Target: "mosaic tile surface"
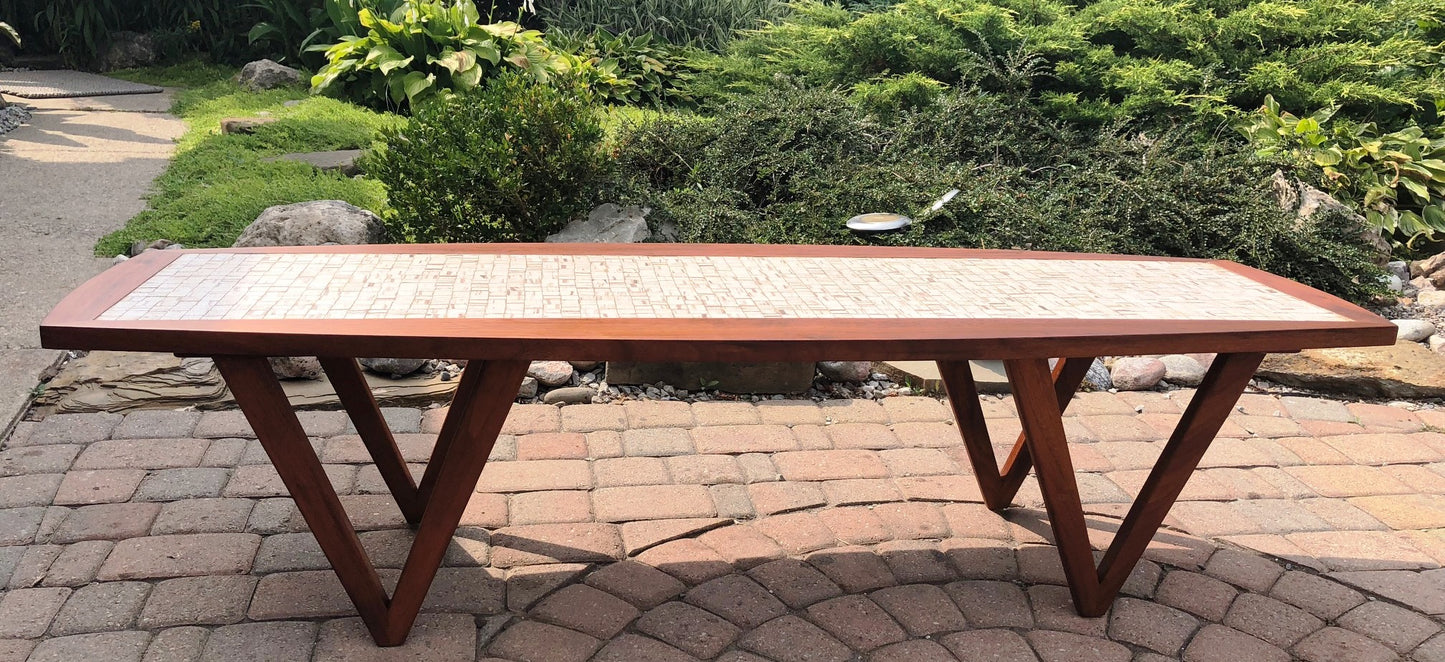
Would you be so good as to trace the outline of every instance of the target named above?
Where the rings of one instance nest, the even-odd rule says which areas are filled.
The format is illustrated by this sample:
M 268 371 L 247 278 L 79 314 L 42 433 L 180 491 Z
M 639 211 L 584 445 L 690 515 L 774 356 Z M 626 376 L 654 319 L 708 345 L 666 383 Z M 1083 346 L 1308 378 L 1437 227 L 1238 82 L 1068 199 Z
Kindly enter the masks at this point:
M 1211 264 L 1141 259 L 1136 261 L 989 259 L 432 254 L 264 254 L 192 253 L 183 255 L 105 312 L 101 320 L 228 320 L 458 318 L 513 319 L 688 318 L 1111 319 L 1335 321 L 1344 318 Z

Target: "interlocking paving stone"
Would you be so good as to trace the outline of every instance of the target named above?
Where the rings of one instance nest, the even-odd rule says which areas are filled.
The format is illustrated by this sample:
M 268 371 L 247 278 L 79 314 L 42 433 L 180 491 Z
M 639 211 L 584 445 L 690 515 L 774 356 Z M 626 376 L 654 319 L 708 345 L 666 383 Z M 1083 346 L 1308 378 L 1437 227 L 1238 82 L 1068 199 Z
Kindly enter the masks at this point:
M 37 638 L 43 635 L 48 629 L 52 620 L 72 592 L 70 588 L 27 588 L 8 591 L 0 600 L 0 638 Z
M 37 473 L 57 474 L 67 471 L 83 446 L 72 444 L 58 444 L 45 446 L 22 446 L 0 451 L 0 477 Z
M 1193 616 L 1166 606 L 1131 598 L 1120 598 L 1114 605 L 1109 621 L 1109 635 L 1117 640 L 1135 644 L 1166 655 L 1177 655 L 1200 624 Z
M 566 587 L 546 598 L 534 607 L 532 613 L 541 620 L 585 633 L 604 640 L 613 637 L 642 613 L 637 608 L 623 600 L 595 588 L 581 584 L 574 584 Z
M 141 662 L 142 656 L 151 637 L 149 633 L 131 631 L 72 635 L 43 640 L 39 643 L 31 653 L 29 660 L 35 662 L 71 662 L 77 660 L 105 659 L 110 662 Z
M 1289 662 L 1290 655 L 1276 646 L 1228 627 L 1214 624 L 1205 626 L 1193 639 L 1185 650 L 1183 658 L 1186 662 L 1213 662 L 1219 660 L 1229 660 L 1267 662 Z
M 227 533 L 244 531 L 255 504 L 253 500 L 229 498 L 201 498 L 171 502 L 163 505 L 152 526 L 151 533 L 155 535 L 198 533 Z
M 245 623 L 225 626 L 212 631 L 201 658 L 210 662 L 245 662 L 255 660 L 273 660 L 277 662 L 309 662 L 315 644 L 318 625 L 310 622 L 277 622 L 273 623 Z
M 460 532 L 429 595 L 423 617 L 451 617 L 461 625 L 437 644 L 498 655 L 497 641 L 521 624 L 556 626 L 584 645 L 563 653 L 605 660 L 687 659 L 697 653 L 629 623 L 619 628 L 588 595 L 627 614 L 692 607 L 738 630 L 714 659 L 758 662 L 770 629 L 832 642 L 868 660 L 946 660 L 982 640 L 998 659 L 1036 659 L 1082 661 L 1119 657 L 1116 640 L 1136 647 L 1133 661 L 1234 659 L 1368 659 L 1382 650 L 1428 662 L 1445 637 L 1427 614 L 1445 613 L 1445 550 L 1430 501 L 1445 493 L 1444 439 L 1418 429 L 1423 416 L 1358 406 L 1368 427 L 1322 428 L 1339 410 L 1325 405 L 1308 418 L 1277 397 L 1250 399 L 1191 482 L 1171 524 L 1205 532 L 1188 514 L 1213 509 L 1259 528 L 1227 538 L 1334 572 L 1328 576 L 1286 569 L 1251 550 L 1223 549 L 1175 531 L 1161 533 L 1123 591 L 1139 627 L 1126 628 L 1118 605 L 1111 620 L 1081 618 L 1074 613 L 1042 510 L 1013 508 L 1003 517 L 984 508 L 944 402 L 895 399 L 857 404 L 718 402 L 587 406 L 570 417 L 554 406 L 518 406 L 497 449 L 464 519 Z M 0 479 L 86 473 L 144 475 L 137 490 L 119 503 L 56 508 L 53 493 L 31 505 L 0 511 L 0 543 L 30 547 L 0 547 L 0 575 L 14 590 L 81 589 L 43 624 L 50 636 L 96 628 L 137 628 L 154 632 L 153 660 L 194 659 L 214 635 L 254 611 L 252 591 L 268 580 L 266 607 L 252 615 L 270 619 L 343 617 L 319 626 L 339 648 L 315 651 L 317 659 L 363 658 L 370 641 L 289 498 L 218 498 L 243 464 L 257 496 L 285 494 L 266 457 L 235 417 L 205 414 L 187 431 L 163 435 L 186 449 L 185 465 L 168 468 L 136 439 L 46 439 L 43 445 L 12 441 L 0 449 Z M 1069 406 L 1080 486 L 1100 542 L 1128 504 L 1119 491 L 1141 482 L 1189 391 L 1171 394 L 1084 394 Z M 393 583 L 412 537 L 342 412 L 307 415 L 328 468 L 386 585 Z M 155 536 L 259 533 L 254 569 L 198 572 L 198 576 L 90 584 Z M 706 513 L 740 518 L 621 519 L 621 526 L 595 522 L 591 506 L 600 488 L 637 488 L 635 495 L 658 495 L 678 487 L 707 498 Z M 398 436 L 410 461 L 425 461 L 444 410 L 393 410 Z M 866 625 L 893 624 L 890 636 L 869 639 L 857 628 L 835 634 L 809 623 L 810 614 L 849 604 L 872 606 Z M 1010 399 L 988 397 L 984 407 L 1003 453 L 1017 431 Z M 110 600 L 109 609 L 81 610 L 83 599 L 117 587 L 149 587 L 142 601 Z M 1287 639 L 1258 623 L 1304 622 L 1288 651 L 1260 638 Z M 666 457 L 620 457 L 639 431 L 670 442 L 634 450 Z M 309 627 L 296 659 L 311 659 L 317 623 L 259 623 Z M 1130 435 L 1130 418 L 1154 431 L 1147 441 L 1106 441 Z M 778 496 L 786 515 L 753 505 L 755 495 Z M 1029 478 L 1016 501 L 1038 505 L 1037 485 Z M 634 498 L 622 518 L 676 515 L 644 513 Z M 274 554 L 286 540 L 308 543 L 288 554 Z M 1278 611 L 1288 617 L 1248 616 L 1248 609 Z M 98 444 L 87 462 L 109 466 L 71 466 Z M 26 425 L 19 434 L 31 438 L 44 423 Z M 82 612 L 97 625 L 69 625 Z M 856 467 L 834 459 L 869 457 Z M 512 483 L 488 487 L 492 473 Z
M 1105 637 L 1109 619 L 1102 617 L 1082 617 L 1075 611 L 1071 595 L 1065 586 L 1037 585 L 1028 588 L 1027 592 L 1033 611 L 1035 627 L 1047 630 L 1070 632 L 1091 637 Z
M 82 506 L 70 512 L 50 539 L 54 542 L 63 544 L 88 540 L 120 540 L 131 539 L 146 535 L 161 509 L 161 505 L 156 503 L 119 503 Z
M 1339 626 L 1370 637 L 1403 654 L 1414 648 L 1442 629 L 1438 624 L 1429 619 L 1397 606 L 1382 602 L 1367 602 L 1340 617 L 1337 622 Z
M 1288 648 L 1305 636 L 1319 629 L 1324 624 L 1320 619 L 1300 609 L 1267 597 L 1251 594 L 1245 594 L 1236 599 L 1223 623 L 1283 648 Z
M 787 607 L 756 582 L 742 575 L 728 575 L 704 583 L 687 592 L 683 598 L 686 602 L 703 608 L 728 620 L 741 628 L 752 628 L 787 612 Z
M 102 580 L 159 578 L 206 575 L 244 574 L 250 570 L 252 562 L 262 538 L 254 534 L 234 533 L 225 534 L 166 535 L 127 539 L 118 543 L 98 572 L 97 577 Z
M 172 628 L 156 633 L 146 650 L 143 662 L 192 662 L 201 658 L 207 638 L 210 636 L 210 631 L 200 627 L 189 626 Z
M 1124 646 L 1105 639 L 1068 632 L 1045 630 L 1035 630 L 1028 633 L 1027 638 L 1033 645 L 1043 662 L 1124 662 L 1131 659 L 1131 651 Z
M 507 572 L 505 588 L 507 608 L 515 612 L 524 612 L 540 599 L 554 590 L 586 572 L 590 566 L 579 563 L 557 563 L 526 566 L 513 569 Z
M 1294 653 L 1305 662 L 1386 662 L 1398 660 L 1397 656 L 1388 648 L 1359 634 L 1335 627 L 1326 627 L 1312 634 L 1299 643 L 1294 649 Z
M 592 659 L 596 662 L 689 662 L 695 658 L 675 648 L 650 638 L 632 634 L 626 634 L 607 643 Z
M 1012 631 L 1000 629 L 980 629 L 949 634 L 941 638 L 941 642 L 960 660 L 978 660 L 991 659 L 1000 662 L 1035 662 L 1037 657 L 1024 638 Z
M 697 607 L 679 602 L 668 602 L 647 612 L 640 617 L 636 624 L 638 630 L 697 657 L 708 658 L 715 656 L 734 641 L 742 631 L 726 620 Z
M 149 584 L 141 582 L 104 582 L 83 586 L 75 590 L 55 617 L 51 625 L 50 635 L 59 636 L 126 629 L 133 625 L 151 588 Z
M 184 625 L 226 625 L 239 622 L 244 618 L 258 579 L 252 576 L 217 576 L 187 577 L 164 580 L 155 585 L 138 617 L 137 623 L 139 627 L 146 629 Z

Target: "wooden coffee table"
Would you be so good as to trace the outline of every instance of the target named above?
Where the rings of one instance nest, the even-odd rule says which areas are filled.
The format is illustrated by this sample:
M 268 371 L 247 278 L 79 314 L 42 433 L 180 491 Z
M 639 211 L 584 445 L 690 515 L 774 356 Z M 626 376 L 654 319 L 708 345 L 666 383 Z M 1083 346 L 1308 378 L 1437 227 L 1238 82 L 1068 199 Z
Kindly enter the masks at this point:
M 148 252 L 103 273 L 69 295 L 42 324 L 43 345 L 50 348 L 152 351 L 212 357 L 378 645 L 404 642 L 532 359 L 736 362 L 895 359 L 938 361 L 985 502 L 992 510 L 1006 508 L 1031 467 L 1036 473 L 1077 610 L 1086 617 L 1104 614 L 1266 353 L 1307 348 L 1391 344 L 1396 327 L 1365 310 L 1294 282 L 1228 262 L 1007 251 L 799 246 L 550 244 L 544 245 L 387 245 Z M 1219 353 L 1098 566 L 1094 563 L 1061 416 L 1096 355 Z M 395 590 L 388 596 L 271 369 L 268 356 L 317 356 L 416 536 Z M 413 481 L 355 359 L 354 357 L 469 358 L 421 483 Z M 1001 470 L 994 455 L 967 362 L 971 359 L 1002 359 L 1005 364 L 1023 429 Z

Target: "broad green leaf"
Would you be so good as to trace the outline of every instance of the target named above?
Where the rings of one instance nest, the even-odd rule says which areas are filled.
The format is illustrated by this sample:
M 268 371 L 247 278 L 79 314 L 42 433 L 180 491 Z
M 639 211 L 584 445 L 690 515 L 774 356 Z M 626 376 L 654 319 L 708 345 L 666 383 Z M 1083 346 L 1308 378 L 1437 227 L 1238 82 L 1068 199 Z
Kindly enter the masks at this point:
M 1445 231 L 1445 210 L 1436 205 L 1428 205 L 1423 208 L 1423 218 L 1425 223 L 1435 230 Z
M 1422 203 L 1428 203 L 1431 198 L 1429 191 L 1422 183 L 1402 176 L 1399 180 L 1399 185 L 1403 187 L 1418 198 Z
M 475 63 L 472 67 L 456 74 L 453 77 L 453 82 L 459 86 L 468 88 L 478 86 L 484 72 L 482 67 L 479 63 Z
M 432 59 L 432 62 L 441 66 L 454 74 L 467 70 L 475 66 L 477 61 L 474 54 L 465 50 L 459 51 L 455 51 L 448 49 L 439 57 Z
M 1329 147 L 1315 151 L 1313 155 L 1313 162 L 1319 166 L 1333 166 L 1338 164 L 1343 160 L 1344 156 L 1339 147 L 1333 145 Z
M 435 79 L 433 75 L 422 73 L 424 72 L 412 71 L 402 78 L 403 84 L 403 89 L 409 103 L 413 103 L 418 96 L 424 93 L 433 86 Z

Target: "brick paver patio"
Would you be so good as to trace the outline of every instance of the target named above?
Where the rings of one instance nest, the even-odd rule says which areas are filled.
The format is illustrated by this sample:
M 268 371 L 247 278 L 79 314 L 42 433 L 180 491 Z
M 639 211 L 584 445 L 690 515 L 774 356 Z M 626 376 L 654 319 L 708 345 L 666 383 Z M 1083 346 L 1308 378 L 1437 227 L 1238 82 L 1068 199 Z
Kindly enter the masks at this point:
M 1032 478 L 1003 518 L 984 509 L 946 405 L 930 398 L 744 403 L 630 402 L 618 405 L 515 407 L 411 639 L 400 649 L 376 649 L 239 412 L 60 415 L 19 426 L 0 454 L 0 660 L 509 660 L 520 662 L 691 660 L 806 662 L 832 660 L 1261 661 L 1445 660 L 1445 411 L 1246 394 L 1109 616 L 1085 620 L 1074 613 Z M 1079 394 L 1066 418 L 1096 545 L 1104 545 L 1192 392 Z M 384 580 L 394 582 L 411 535 L 341 412 L 312 412 L 301 417 Z M 446 410 L 393 409 L 386 412 L 408 461 L 424 463 Z M 1010 399 L 985 398 L 994 439 L 1013 439 L 1018 430 Z

